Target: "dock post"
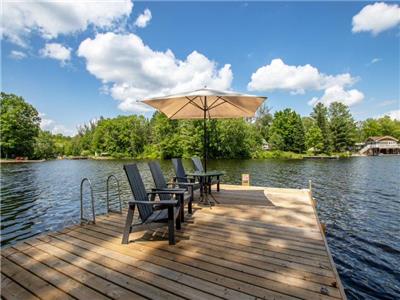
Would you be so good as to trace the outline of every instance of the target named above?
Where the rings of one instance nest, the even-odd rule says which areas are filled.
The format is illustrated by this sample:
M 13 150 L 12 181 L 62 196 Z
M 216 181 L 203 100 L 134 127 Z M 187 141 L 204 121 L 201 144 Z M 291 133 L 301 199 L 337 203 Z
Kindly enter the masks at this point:
M 317 203 L 313 196 L 312 189 L 312 180 L 309 180 L 309 192 L 311 200 L 313 206 L 316 207 L 317 205 Z

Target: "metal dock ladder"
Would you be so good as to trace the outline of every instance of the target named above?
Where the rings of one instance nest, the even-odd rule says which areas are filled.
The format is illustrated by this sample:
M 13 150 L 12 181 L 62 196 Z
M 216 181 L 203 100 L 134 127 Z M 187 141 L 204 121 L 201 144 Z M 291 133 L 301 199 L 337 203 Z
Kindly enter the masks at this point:
M 94 192 L 92 184 L 90 180 L 86 177 L 81 180 L 80 189 L 80 218 L 81 222 L 83 222 L 95 224 L 96 222 L 95 201 L 94 196 Z M 114 175 L 110 175 L 107 179 L 106 184 L 106 202 L 107 214 L 111 212 L 118 213 L 122 213 L 122 205 L 120 185 L 118 178 Z M 89 186 L 90 190 L 91 204 L 92 218 L 91 220 L 84 217 L 83 194 L 83 188 L 86 181 Z M 111 208 L 110 197 L 110 180 L 113 178 L 117 184 L 118 200 L 119 204 L 119 208 L 118 210 Z
M 81 222 L 85 222 L 90 223 L 91 221 L 94 225 L 96 221 L 95 218 L 96 218 L 95 211 L 95 205 L 93 189 L 91 182 L 88 178 L 87 179 L 86 177 L 81 180 L 80 189 L 80 207 L 81 211 L 80 216 Z M 84 218 L 83 199 L 83 187 L 85 182 L 88 182 L 90 189 L 91 198 L 92 214 L 92 220 L 91 220 Z

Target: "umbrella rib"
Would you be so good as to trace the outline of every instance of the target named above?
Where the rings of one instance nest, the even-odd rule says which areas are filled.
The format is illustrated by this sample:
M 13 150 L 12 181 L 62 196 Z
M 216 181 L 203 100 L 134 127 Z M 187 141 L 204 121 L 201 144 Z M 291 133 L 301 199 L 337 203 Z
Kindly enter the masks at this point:
M 222 98 L 219 96 L 218 96 L 216 100 L 213 102 L 212 103 L 212 104 L 208 106 L 208 109 L 211 110 L 212 109 L 214 104 L 219 100 Z
M 221 97 L 221 99 L 225 100 L 226 102 L 239 109 L 244 112 L 248 113 L 248 111 L 235 104 L 228 100 Z
M 184 97 L 188 100 L 190 101 L 188 102 L 187 102 L 173 114 L 169 117 L 170 119 L 176 115 L 178 113 L 189 104 L 193 104 L 194 103 L 195 105 L 195 102 L 192 101 L 194 100 L 198 97 L 196 96 L 195 98 L 191 99 L 187 97 Z
M 220 99 L 224 101 L 220 103 L 213 106 L 212 104 L 209 108 L 209 110 L 210 110 L 215 108 L 223 104 L 227 103 L 225 99 L 223 99 L 220 97 L 218 97 L 218 98 L 213 104 L 218 100 Z
M 200 100 L 202 105 L 201 109 L 204 110 L 204 104 L 201 96 L 200 95 Z
M 200 96 L 196 96 L 195 98 L 191 99 L 187 97 L 185 97 L 189 100 L 189 104 L 190 103 L 196 107 L 202 110 L 203 110 L 203 107 L 201 107 L 196 103 L 192 100 L 194 100 Z M 201 100 L 201 97 L 200 98 Z

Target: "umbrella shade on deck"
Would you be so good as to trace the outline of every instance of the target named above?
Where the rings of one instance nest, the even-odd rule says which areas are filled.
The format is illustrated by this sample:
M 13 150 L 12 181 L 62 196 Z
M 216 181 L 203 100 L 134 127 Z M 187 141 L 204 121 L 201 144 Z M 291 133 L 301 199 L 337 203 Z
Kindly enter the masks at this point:
M 249 117 L 253 117 L 261 104 L 265 101 L 266 97 L 243 94 L 231 91 L 220 91 L 205 88 L 184 93 L 154 98 L 146 99 L 141 101 L 164 113 L 170 119 L 204 119 L 204 165 L 206 171 L 207 169 L 207 140 L 206 119 L 230 118 Z

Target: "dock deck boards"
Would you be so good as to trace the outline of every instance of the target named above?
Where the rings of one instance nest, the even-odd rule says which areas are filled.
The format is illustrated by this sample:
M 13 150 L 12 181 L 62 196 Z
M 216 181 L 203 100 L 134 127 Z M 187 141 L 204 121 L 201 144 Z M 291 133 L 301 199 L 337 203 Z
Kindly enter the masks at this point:
M 167 228 L 163 226 L 150 230 L 144 230 L 131 234 L 131 242 L 127 245 L 120 244 L 126 214 L 111 214 L 97 217 L 95 225 L 76 225 L 57 232 L 45 234 L 22 242 L 2 250 L 1 273 L 2 298 L 9 299 L 174 299 L 181 298 L 196 299 L 346 299 L 345 295 L 308 190 L 285 189 L 221 185 L 221 193 L 213 193 L 220 203 L 212 208 L 195 205 L 193 216 L 187 216 L 181 230 L 176 232 L 178 243 L 174 246 L 167 245 Z

